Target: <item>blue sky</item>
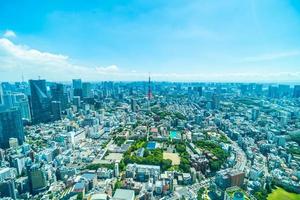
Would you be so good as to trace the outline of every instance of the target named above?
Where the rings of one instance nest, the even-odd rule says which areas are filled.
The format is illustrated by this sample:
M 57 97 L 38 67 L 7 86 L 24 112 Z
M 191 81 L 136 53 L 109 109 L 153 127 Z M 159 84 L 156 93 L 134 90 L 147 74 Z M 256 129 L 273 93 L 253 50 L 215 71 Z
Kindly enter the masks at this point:
M 189 81 L 300 81 L 300 0 L 221 0 L 216 1 L 206 0 L 191 0 L 187 1 L 173 0 L 130 0 L 126 1 L 106 0 L 101 1 L 67 0 L 29 1 L 1 0 L 0 7 L 0 80 L 20 80 L 22 72 L 26 79 L 40 77 L 56 81 L 80 77 L 86 80 L 144 80 L 150 72 L 154 80 Z

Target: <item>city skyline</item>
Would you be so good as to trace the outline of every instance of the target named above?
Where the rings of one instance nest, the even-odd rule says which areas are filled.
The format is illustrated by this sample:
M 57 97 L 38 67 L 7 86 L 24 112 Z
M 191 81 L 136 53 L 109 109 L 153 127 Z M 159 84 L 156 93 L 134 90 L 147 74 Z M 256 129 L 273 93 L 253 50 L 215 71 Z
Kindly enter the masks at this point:
M 23 3 L 11 1 L 3 1 L 0 10 L 0 75 L 1 81 L 21 81 L 23 76 L 25 80 L 41 78 L 51 81 L 69 81 L 75 78 L 81 78 L 87 81 L 138 81 L 147 80 L 150 71 L 152 81 L 175 81 L 194 82 L 198 81 L 221 82 L 300 82 L 300 41 L 298 36 L 300 32 L 300 3 L 294 0 L 284 1 L 270 1 L 262 2 L 253 0 L 241 2 L 233 0 L 220 2 L 192 1 L 183 3 L 179 1 L 166 2 L 154 1 L 149 2 L 141 1 L 131 1 L 124 3 L 112 1 L 94 1 L 88 5 L 81 1 L 75 3 L 46 1 L 36 9 L 34 0 Z

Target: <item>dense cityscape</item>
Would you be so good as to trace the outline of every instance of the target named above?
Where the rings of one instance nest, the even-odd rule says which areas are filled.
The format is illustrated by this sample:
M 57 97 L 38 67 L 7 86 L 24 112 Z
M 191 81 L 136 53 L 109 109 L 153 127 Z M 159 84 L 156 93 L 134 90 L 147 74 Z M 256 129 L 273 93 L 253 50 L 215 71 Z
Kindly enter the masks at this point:
M 133 82 L 85 82 L 80 79 L 74 79 L 70 82 L 50 82 L 42 79 L 17 82 L 2 82 L 0 89 L 0 195 L 1 199 L 43 199 L 132 200 L 136 199 L 145 200 L 159 199 L 164 200 L 186 199 L 197 200 L 244 200 L 263 200 L 276 190 L 293 194 L 295 199 L 300 198 L 300 182 L 300 85 L 293 84 L 242 83 L 162 82 L 152 81 L 149 76 L 149 80 Z

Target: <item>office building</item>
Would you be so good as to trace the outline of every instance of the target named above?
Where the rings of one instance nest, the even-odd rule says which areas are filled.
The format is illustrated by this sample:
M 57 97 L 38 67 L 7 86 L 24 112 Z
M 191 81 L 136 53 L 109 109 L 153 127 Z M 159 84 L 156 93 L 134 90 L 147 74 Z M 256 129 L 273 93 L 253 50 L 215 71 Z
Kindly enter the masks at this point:
M 229 168 L 227 169 L 218 171 L 216 175 L 215 181 L 218 186 L 223 189 L 234 186 L 238 186 L 241 187 L 244 183 L 245 174 L 244 172 Z
M 13 96 L 11 92 L 7 92 L 2 95 L 2 99 L 4 107 L 8 109 L 13 107 L 15 102 L 14 103 L 14 99 Z
M 82 87 L 82 83 L 81 79 L 74 79 L 72 80 L 73 90 L 73 96 L 78 96 L 82 97 L 83 95 Z
M 74 105 L 78 108 L 82 107 L 81 106 L 81 100 L 80 96 L 74 96 L 73 99 L 73 105 Z
M 18 143 L 21 144 L 24 142 L 24 133 L 22 119 L 21 114 L 19 109 L 15 108 L 11 108 L 0 112 L 0 147 L 3 148 L 8 148 L 9 146 L 9 139 L 12 138 L 16 138 L 18 139 Z
M 290 95 L 290 87 L 291 86 L 287 85 L 280 84 L 278 87 L 279 97 L 286 97 Z
M 82 83 L 81 79 L 73 79 L 72 82 L 73 89 L 82 89 Z
M 31 93 L 31 103 L 32 119 L 33 123 L 38 123 L 49 122 L 51 118 L 50 113 L 50 100 L 48 96 L 47 97 L 46 82 L 45 80 L 29 80 Z
M 299 98 L 300 96 L 300 85 L 295 85 L 294 88 L 293 97 L 295 98 Z
M 93 97 L 92 96 L 92 88 L 91 83 L 87 82 L 84 82 L 82 85 L 82 97 L 87 98 Z
M 52 119 L 55 120 L 60 120 L 61 118 L 61 102 L 59 101 L 52 101 L 51 103 L 51 107 Z
M 257 96 L 261 96 L 263 93 L 263 85 L 261 84 L 255 84 L 255 88 L 254 89 L 255 93 Z
M 15 185 L 15 181 L 12 179 L 10 178 L 5 180 L 1 182 L 0 183 L 0 197 L 2 198 L 6 197 L 7 199 L 8 197 L 12 199 L 17 199 L 17 197 Z
M 14 168 L 10 168 L 6 167 L 4 168 L 0 168 L 0 182 L 1 182 L 7 179 L 11 178 L 15 178 L 15 176 L 16 172 Z
M 137 103 L 135 99 L 131 99 L 131 111 L 134 112 L 137 110 Z
M 269 86 L 268 91 L 268 97 L 271 98 L 278 98 L 279 96 L 279 90 L 277 86 Z
M 23 93 L 17 92 L 19 93 L 13 93 L 13 106 L 19 108 L 22 116 L 22 119 L 30 121 L 31 120 L 30 107 L 28 97 Z
M 42 191 L 46 190 L 46 189 L 48 185 L 46 178 L 46 173 L 44 169 L 37 164 L 33 164 L 29 169 L 27 173 L 28 173 L 28 176 L 30 185 L 30 189 L 32 194 L 36 194 Z
M 54 101 L 59 101 L 61 104 L 61 109 L 64 110 L 68 107 L 68 95 L 64 90 L 64 85 L 62 84 L 57 83 L 53 85 L 52 85 L 50 89 L 51 91 L 51 98 L 52 96 L 51 100 Z

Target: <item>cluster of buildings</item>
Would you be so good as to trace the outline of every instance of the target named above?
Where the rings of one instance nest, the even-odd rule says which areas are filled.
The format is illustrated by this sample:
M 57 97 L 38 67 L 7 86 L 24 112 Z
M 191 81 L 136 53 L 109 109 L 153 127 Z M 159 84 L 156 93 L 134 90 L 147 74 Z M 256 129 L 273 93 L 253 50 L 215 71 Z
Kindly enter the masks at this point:
M 95 83 L 83 82 L 79 79 L 74 79 L 71 84 L 51 83 L 44 80 L 34 80 L 18 83 L 1 83 L 0 100 L 0 197 L 15 199 L 106 199 L 124 200 L 143 199 L 195 199 L 199 198 L 222 199 L 255 199 L 255 194 L 273 183 L 298 193 L 300 186 L 300 149 L 299 145 L 300 131 L 300 86 L 249 84 L 183 83 L 159 83 L 143 82 L 121 83 L 107 82 Z M 130 163 L 124 166 L 124 158 L 131 150 L 132 144 L 139 139 L 147 140 L 147 145 L 136 150 L 133 155 L 142 158 L 151 151 L 158 149 L 169 154 L 173 166 L 163 170 L 160 165 Z M 212 162 L 219 160 L 212 150 L 198 148 L 197 142 L 208 141 L 219 146 L 220 150 L 228 155 L 217 172 L 212 169 Z M 177 152 L 175 144 L 184 144 L 184 152 Z M 182 164 L 189 162 L 189 171 L 181 171 Z M 198 197 L 200 188 L 205 188 L 205 195 Z

